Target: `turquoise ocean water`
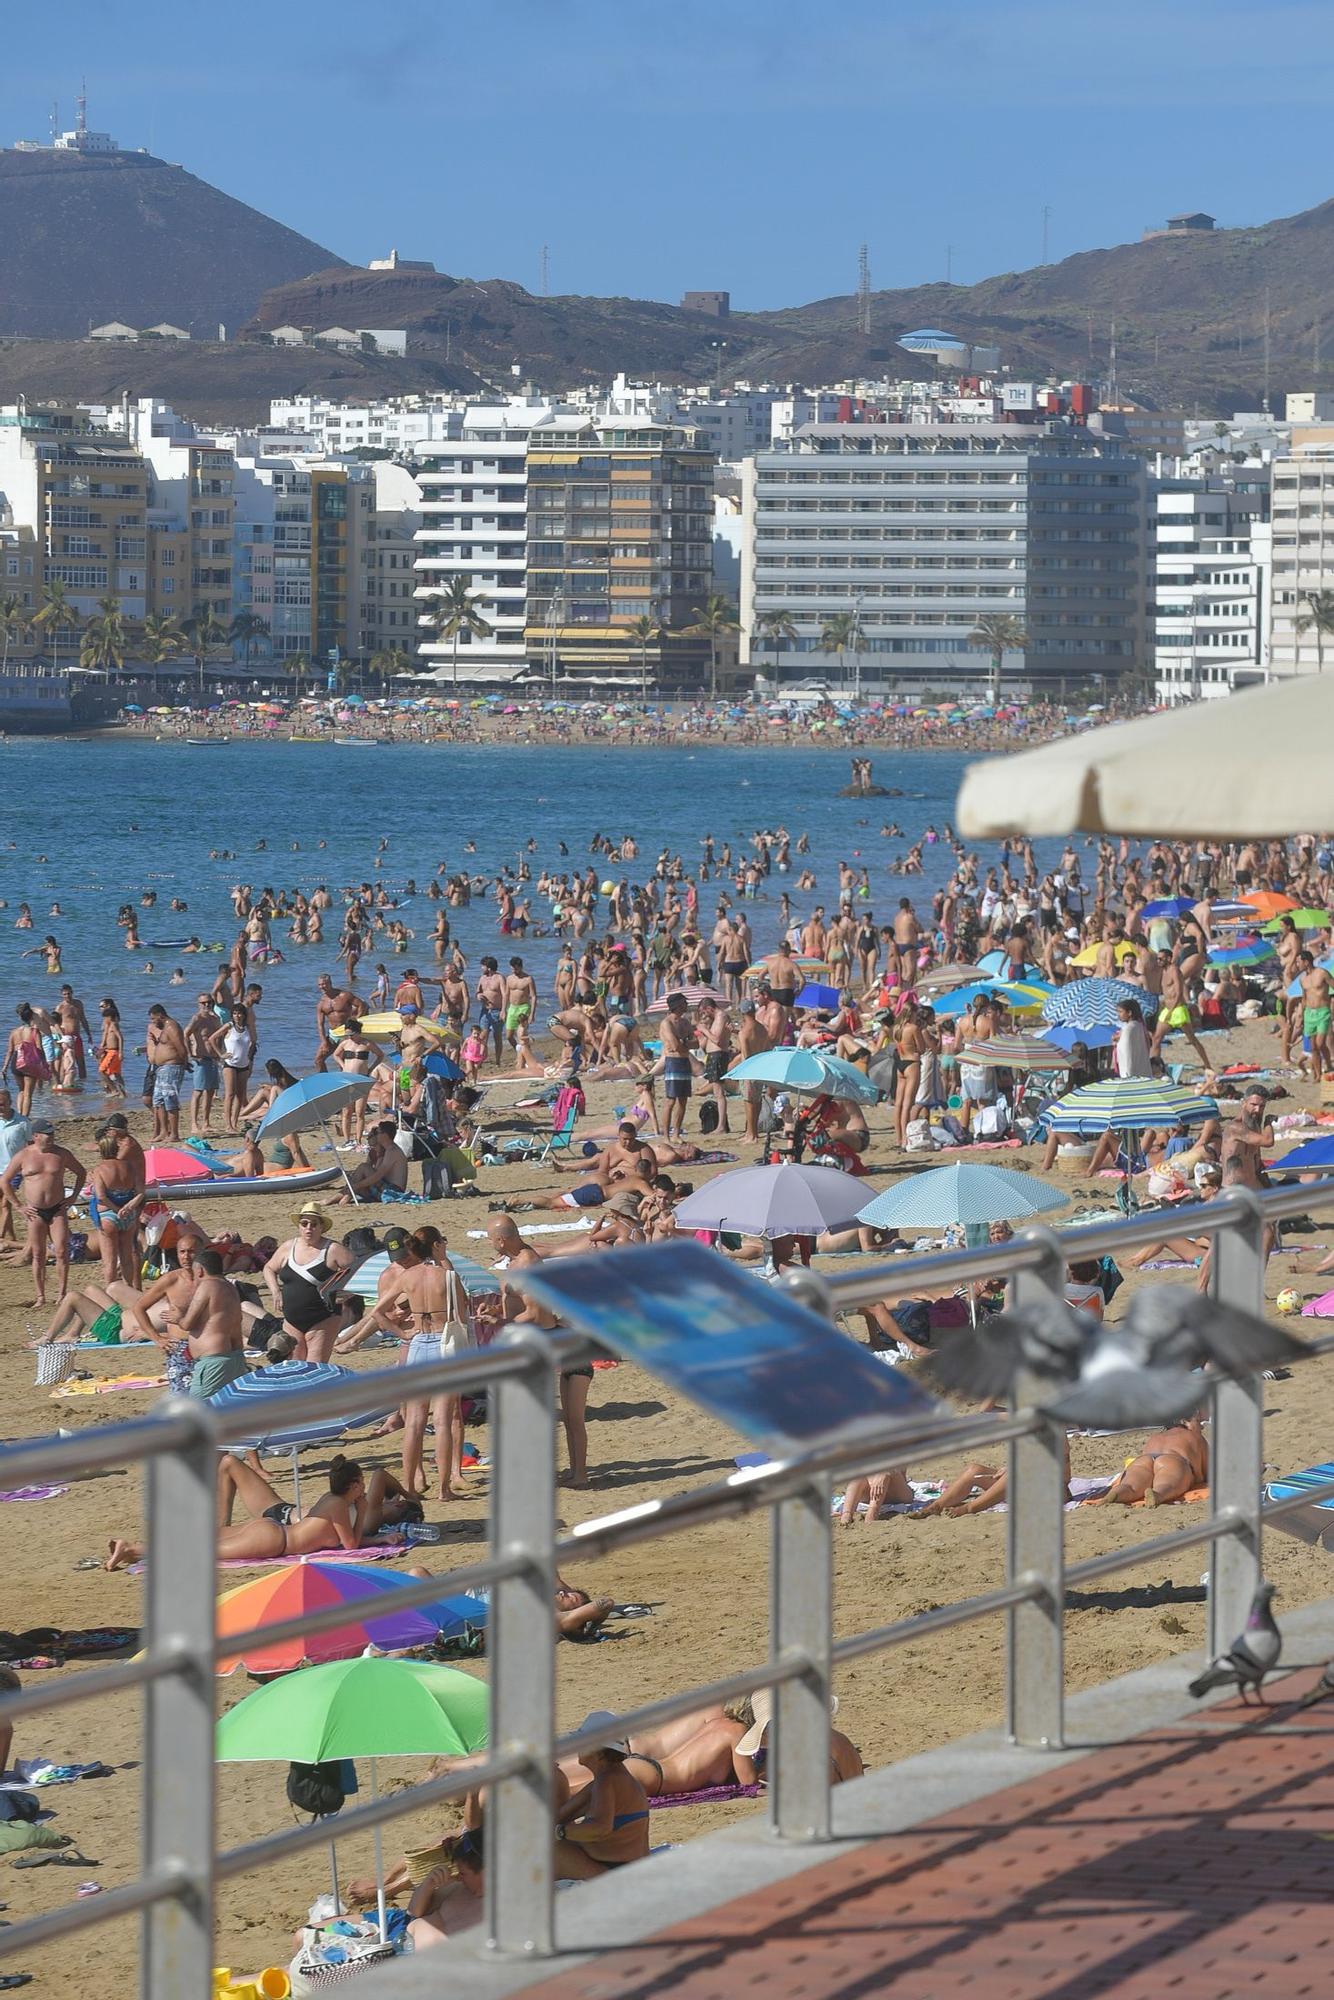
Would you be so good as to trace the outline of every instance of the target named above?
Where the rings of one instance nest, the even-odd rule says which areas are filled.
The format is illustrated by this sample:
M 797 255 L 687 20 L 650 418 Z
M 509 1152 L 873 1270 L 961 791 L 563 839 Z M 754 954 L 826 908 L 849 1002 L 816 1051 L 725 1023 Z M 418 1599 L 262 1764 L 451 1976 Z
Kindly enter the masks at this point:
M 142 1041 L 146 1009 L 157 999 L 188 1019 L 199 975 L 211 977 L 218 961 L 156 949 L 128 955 L 115 919 L 118 907 L 151 886 L 158 894 L 157 910 L 139 912 L 143 940 L 195 936 L 229 943 L 236 932 L 228 893 L 233 882 L 331 889 L 370 878 L 380 837 L 390 842 L 379 877 L 396 890 L 414 876 L 419 894 L 398 913 L 418 935 L 409 958 L 385 959 L 392 973 L 410 962 L 429 973 L 434 906 L 421 894 L 439 862 L 489 878 L 536 838 L 530 867 L 584 867 L 593 833 L 637 836 L 643 873 L 663 846 L 697 860 L 705 832 L 741 850 L 755 829 L 785 824 L 794 837 L 807 831 L 819 889 L 798 897 L 795 875 L 768 878 L 769 897 L 748 906 L 758 950 L 777 939 L 776 901 L 786 882 L 799 915 L 815 902 L 836 903 L 838 859 L 871 867 L 873 914 L 887 920 L 902 892 L 929 908 L 929 892 L 947 879 L 952 859 L 943 844 L 927 848 L 925 877 L 890 877 L 884 863 L 926 827 L 951 820 L 964 759 L 941 752 L 875 753 L 875 781 L 902 789 L 903 797 L 859 802 L 836 796 L 849 775 L 846 757 L 819 751 L 744 749 L 495 748 L 479 746 L 220 744 L 10 738 L 0 749 L 9 809 L 0 860 L 0 1004 L 7 1030 L 20 1000 L 53 998 L 60 981 L 22 954 L 50 930 L 63 945 L 64 971 L 96 1024 L 96 1000 L 110 992 L 120 1005 L 129 1045 Z M 288 961 L 261 970 L 263 1051 L 304 1069 L 313 1057 L 314 976 L 337 968 L 332 949 L 290 946 L 279 925 L 273 934 Z M 555 941 L 502 939 L 489 897 L 450 917 L 473 968 L 482 952 L 520 950 L 541 980 L 555 962 Z M 33 932 L 12 929 L 19 901 L 32 904 Z M 879 837 L 887 818 L 904 827 L 903 841 Z M 183 918 L 167 910 L 174 894 L 190 904 Z M 185 987 L 167 984 L 178 964 L 186 969 Z M 374 980 L 373 960 L 362 964 L 359 984 Z M 232 849 L 236 860 L 209 860 L 215 848 Z M 326 934 L 335 945 L 339 924 L 326 920 Z

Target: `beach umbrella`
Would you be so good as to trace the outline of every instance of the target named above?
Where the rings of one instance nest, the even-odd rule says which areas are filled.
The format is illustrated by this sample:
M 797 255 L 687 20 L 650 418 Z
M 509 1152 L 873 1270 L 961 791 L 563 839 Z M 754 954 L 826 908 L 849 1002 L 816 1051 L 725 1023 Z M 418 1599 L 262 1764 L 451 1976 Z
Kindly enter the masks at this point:
M 353 1371 L 335 1364 L 294 1359 L 254 1369 L 234 1379 L 208 1399 L 209 1406 L 226 1415 L 243 1411 L 248 1424 L 253 1421 L 253 1431 L 227 1448 L 234 1451 L 291 1451 L 295 1499 L 300 1502 L 298 1450 L 306 1446 L 331 1442 L 341 1437 L 349 1427 L 381 1418 L 390 1412 L 383 1406 L 345 1417 L 296 1417 L 290 1414 L 292 1396 L 350 1381 Z
M 1216 966 L 1237 965 L 1254 966 L 1276 957 L 1275 947 L 1265 940 L 1253 937 L 1230 946 L 1213 948 L 1208 955 L 1207 963 Z
M 702 984 L 687 984 L 661 996 L 650 1004 L 646 1010 L 648 1015 L 661 1015 L 667 1011 L 668 1002 L 678 991 L 691 1007 L 706 1000 L 725 1005 L 725 996 L 717 988 Z
M 1119 1021 L 1115 1024 L 1077 1024 L 1061 1023 L 1034 1030 L 1039 1037 L 1053 1046 L 1070 1051 L 1077 1040 L 1092 1052 L 1113 1046 L 1117 1039 L 1120 1025 Z
M 915 983 L 917 989 L 921 994 L 936 991 L 944 992 L 953 988 L 972 984 L 986 976 L 986 967 L 964 963 L 960 964 L 942 964 L 916 976 Z
M 357 1024 L 358 1031 L 367 1039 L 375 1041 L 393 1040 L 401 1035 L 405 1026 L 401 1013 L 396 1010 L 385 1010 L 362 1017 Z M 443 1039 L 448 1038 L 454 1033 L 450 1025 L 420 1014 L 413 1026 L 425 1033 Z M 333 1040 L 339 1040 L 347 1031 L 340 1028 L 333 1031 Z
M 1134 1131 L 1175 1123 L 1202 1124 L 1218 1116 L 1218 1107 L 1214 1099 L 1153 1078 L 1115 1078 L 1080 1087 L 1056 1101 L 1042 1113 L 1042 1122 L 1052 1131 L 1089 1135 L 1107 1130 Z
M 1187 897 L 1174 897 L 1156 900 L 1145 905 L 1140 913 L 1145 920 L 1163 917 L 1174 919 L 1194 911 L 1194 903 Z
M 999 948 L 984 955 L 979 964 L 979 970 L 989 976 L 1004 976 L 1009 972 L 1010 961 L 1007 953 Z M 1029 974 L 1041 980 L 1041 967 L 1034 965 L 1024 965 L 1021 983 L 1026 983 Z
M 1020 1070 L 1057 1072 L 1069 1068 L 1068 1058 L 1065 1051 L 1035 1034 L 997 1035 L 974 1045 L 964 1045 L 958 1052 L 958 1060 L 971 1065 L 1006 1067 Z
M 1218 899 L 1211 903 L 1213 920 L 1228 923 L 1240 920 L 1254 921 L 1257 913 L 1252 905 L 1229 899 Z
M 822 1230 L 846 1227 L 854 1220 L 867 1195 L 863 1184 L 851 1175 L 827 1166 L 786 1163 L 738 1169 L 716 1176 L 676 1206 L 675 1220 L 682 1228 L 726 1230 L 768 1237 L 796 1234 L 817 1236 Z
M 1042 1008 L 1046 993 L 1052 989 L 1025 982 L 1021 984 L 989 978 L 973 985 L 957 989 L 940 997 L 932 997 L 929 1003 L 936 1016 L 951 1017 L 967 1011 L 978 997 L 991 997 L 1003 1003 L 1016 1013 L 1036 1013 Z
M 840 1004 L 840 993 L 838 988 L 816 982 L 807 982 L 797 994 L 795 1003 L 797 1007 L 829 1012 L 837 1011 Z
M 733 1066 L 727 1073 L 727 1078 L 740 1082 L 759 1082 L 798 1094 L 816 1094 L 864 1103 L 876 1103 L 881 1093 L 861 1069 L 837 1057 L 811 1048 L 777 1048 L 752 1056 Z
M 1275 917 L 1261 926 L 1261 935 L 1281 935 L 1286 924 L 1290 923 L 1298 931 L 1328 929 L 1334 924 L 1334 920 L 1328 912 L 1312 908 L 1302 908 L 1289 911 Z
M 1279 1158 L 1269 1163 L 1271 1170 L 1282 1170 L 1297 1169 L 1309 1171 L 1324 1167 L 1334 1167 L 1334 1133 L 1311 1139 Z
M 464 1070 L 448 1056 L 439 1051 L 432 1051 L 422 1059 L 422 1068 L 425 1073 L 447 1082 L 457 1082 L 463 1079 Z
M 877 1195 L 859 1211 L 859 1221 L 872 1226 L 898 1229 L 952 1227 L 984 1228 L 993 1222 L 1046 1213 L 1068 1205 L 1069 1195 L 1032 1175 L 985 1164 L 958 1163 L 902 1178 L 896 1185 Z
M 473 1755 L 487 1746 L 489 1699 L 486 1684 L 461 1670 L 432 1664 L 370 1657 L 311 1667 L 268 1683 L 231 1708 L 217 1723 L 215 1742 L 218 1761 L 329 1762 L 370 1758 L 372 1800 L 378 1798 L 377 1761 L 380 1757 Z M 387 1933 L 381 1832 L 378 1826 L 373 1831 L 381 1940 Z M 335 1856 L 335 1904 L 338 1908 Z
M 274 1675 L 310 1665 L 354 1657 L 372 1646 L 386 1653 L 432 1643 L 438 1635 L 455 1636 L 487 1622 L 488 1601 L 464 1596 L 444 1596 L 427 1604 L 401 1608 L 395 1601 L 416 1579 L 377 1572 L 373 1566 L 322 1562 L 315 1556 L 290 1567 L 265 1574 L 222 1594 L 217 1605 L 218 1675 L 227 1675 L 242 1667 L 253 1675 Z M 335 1606 L 347 1606 L 347 1624 L 271 1644 L 255 1639 L 242 1655 L 227 1655 L 226 1640 L 238 1633 Z
M 199 1156 L 183 1148 L 167 1146 L 151 1146 L 145 1150 L 144 1159 L 145 1184 L 148 1189 L 167 1188 L 174 1182 L 206 1180 L 214 1177 L 214 1170 Z
M 1323 674 L 1303 674 L 1215 701 L 1191 704 L 1129 722 L 1100 727 L 1016 755 L 993 757 L 968 766 L 959 795 L 955 822 L 964 840 L 998 840 L 1020 833 L 1044 836 L 1078 831 L 1191 839 L 1289 836 L 1297 800 L 1305 826 L 1334 826 L 1334 769 L 1326 751 L 1334 724 L 1334 684 Z
M 344 1074 L 315 1073 L 290 1086 L 279 1093 L 258 1127 L 257 1138 L 285 1138 L 319 1126 L 333 1147 L 327 1123 L 333 1114 L 365 1098 L 374 1086 L 370 1078 Z M 357 1197 L 340 1159 L 339 1165 L 349 1192 Z
M 791 963 L 806 976 L 810 977 L 829 971 L 826 962 L 807 954 L 792 954 Z M 745 969 L 745 977 L 759 977 L 767 974 L 768 968 L 766 960 L 758 960 Z
M 1086 1025 L 1118 1025 L 1117 1005 L 1127 999 L 1138 1003 L 1146 1014 L 1157 1010 L 1157 999 L 1143 988 L 1119 979 L 1089 978 L 1067 983 L 1048 994 L 1042 1005 L 1043 1020 L 1048 1023 L 1078 1023 Z
M 1070 959 L 1069 963 L 1079 967 L 1093 966 L 1097 961 L 1098 955 L 1102 947 L 1099 943 L 1093 943 L 1084 948 Z M 1136 955 L 1137 947 L 1127 939 L 1114 946 L 1114 955 L 1118 963 L 1123 963 L 1127 959 L 1133 959 Z
M 1296 899 L 1281 893 L 1268 890 L 1241 893 L 1237 900 L 1266 917 L 1270 917 L 1296 910 L 1299 906 Z

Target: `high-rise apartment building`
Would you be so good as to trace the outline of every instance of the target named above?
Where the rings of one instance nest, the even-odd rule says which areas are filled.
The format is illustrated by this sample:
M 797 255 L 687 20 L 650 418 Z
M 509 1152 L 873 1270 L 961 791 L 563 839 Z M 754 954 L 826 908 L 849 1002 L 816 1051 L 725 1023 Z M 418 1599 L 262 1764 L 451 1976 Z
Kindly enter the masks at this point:
M 1272 584 L 1270 618 L 1269 669 L 1275 678 L 1334 669 L 1334 638 L 1315 623 L 1313 600 L 1334 592 L 1334 427 L 1294 431 L 1290 451 L 1273 460 L 1272 533 Z
M 557 439 L 535 431 L 528 449 L 526 645 L 535 674 L 557 684 L 568 682 L 636 687 L 643 677 L 663 688 L 699 688 L 708 677 L 709 642 L 691 630 L 712 590 L 713 457 L 672 424 L 612 420 Z M 634 637 L 634 622 L 647 615 L 658 629 L 646 645 Z
M 241 607 L 267 619 L 273 655 L 280 660 L 303 654 L 321 671 L 345 659 L 361 660 L 373 649 L 366 613 L 375 508 L 374 468 L 279 454 L 253 453 L 243 439 L 238 443 L 236 466 L 236 548 Z
M 788 445 L 759 454 L 743 466 L 742 625 L 746 660 L 758 668 L 767 658 L 761 621 L 767 613 L 785 613 L 798 631 L 781 649 L 795 677 L 839 679 L 855 664 L 871 685 L 944 686 L 985 683 L 990 657 L 968 637 L 987 613 L 1013 618 L 1027 642 L 1004 662 L 1006 674 L 1034 683 L 1118 675 L 1146 658 L 1147 496 L 1144 462 L 1116 445 L 1094 443 L 1081 432 L 1014 424 L 815 425 L 800 430 Z M 842 659 L 825 635 L 839 613 L 850 618 Z
M 1154 498 L 1154 667 L 1158 699 L 1169 703 L 1223 695 L 1267 677 L 1269 597 L 1269 466 L 1255 462 L 1196 479 L 1164 480 Z
M 129 440 L 91 429 L 83 412 L 53 408 L 13 407 L 0 410 L 0 522 L 32 534 L 33 604 L 39 609 L 46 585 L 59 584 L 82 621 L 97 616 L 99 600 L 114 598 L 127 624 L 142 622 L 148 608 L 148 515 L 151 470 Z

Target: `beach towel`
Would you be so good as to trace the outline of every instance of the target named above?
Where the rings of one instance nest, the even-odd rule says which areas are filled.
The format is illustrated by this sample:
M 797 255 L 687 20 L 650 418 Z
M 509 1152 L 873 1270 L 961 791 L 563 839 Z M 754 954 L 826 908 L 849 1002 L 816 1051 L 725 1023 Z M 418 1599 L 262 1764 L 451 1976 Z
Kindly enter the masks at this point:
M 551 1223 L 528 1223 L 525 1218 L 516 1216 L 515 1220 L 523 1235 L 580 1232 L 588 1231 L 593 1225 L 593 1218 L 589 1216 Z M 474 1239 L 487 1239 L 487 1230 L 479 1228 L 467 1230 L 468 1237 Z
M 137 1375 L 119 1376 L 97 1381 L 69 1382 L 51 1392 L 51 1400 L 57 1400 L 132 1390 L 143 1391 L 167 1386 L 167 1378 L 165 1374 L 152 1376 Z
M 1209 1499 L 1209 1490 L 1207 1485 L 1192 1489 L 1170 1502 L 1155 1502 L 1155 1506 L 1181 1504 L 1191 1504 Z M 1091 1491 L 1069 1505 L 1083 1505 L 1087 1499 L 1098 1497 Z M 1128 1504 L 1131 1509 L 1141 1509 L 1147 1506 L 1146 1500 L 1141 1499 Z M 1113 1481 L 1109 1478 L 1100 1482 L 1101 1490 L 1106 1491 Z M 1071 1480 L 1072 1492 L 1076 1485 L 1085 1483 Z
M 404 1542 L 392 1544 L 371 1544 L 356 1550 L 321 1550 L 309 1556 L 296 1555 L 261 1559 L 227 1559 L 219 1561 L 218 1567 L 225 1569 L 253 1569 L 297 1566 L 304 1562 L 339 1562 L 353 1564 L 367 1562 L 400 1560 L 409 1552 L 412 1544 Z M 132 1565 L 132 1573 L 140 1573 L 146 1565 Z
M 0 1491 L 0 1502 L 24 1500 L 46 1500 L 63 1494 L 70 1489 L 65 1485 L 31 1485 L 8 1490 Z
M 753 1798 L 761 1795 L 764 1788 L 757 1783 L 744 1786 L 738 1783 L 709 1786 L 689 1793 L 671 1793 L 648 1797 L 649 1810 L 667 1809 L 739 1798 Z

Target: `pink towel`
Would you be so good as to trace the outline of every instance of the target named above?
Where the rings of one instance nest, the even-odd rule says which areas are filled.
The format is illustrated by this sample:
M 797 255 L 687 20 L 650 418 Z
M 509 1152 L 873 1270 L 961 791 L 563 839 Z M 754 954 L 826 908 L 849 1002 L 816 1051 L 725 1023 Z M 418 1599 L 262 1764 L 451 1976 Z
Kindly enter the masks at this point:
M 735 1783 L 702 1788 L 694 1792 L 665 1794 L 648 1798 L 649 1809 L 663 1809 L 738 1798 L 751 1798 L 759 1796 L 763 1789 L 758 1783 L 745 1786 Z
M 249 1569 L 294 1566 L 304 1561 L 356 1563 L 397 1560 L 409 1553 L 410 1544 L 405 1543 L 391 1544 L 374 1544 L 355 1550 L 323 1550 L 304 1557 L 298 1555 L 279 1558 L 253 1559 L 227 1559 L 219 1561 L 218 1567 L 224 1569 L 244 1568 Z

